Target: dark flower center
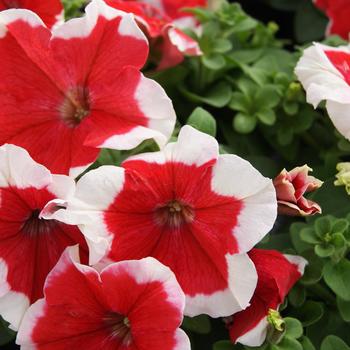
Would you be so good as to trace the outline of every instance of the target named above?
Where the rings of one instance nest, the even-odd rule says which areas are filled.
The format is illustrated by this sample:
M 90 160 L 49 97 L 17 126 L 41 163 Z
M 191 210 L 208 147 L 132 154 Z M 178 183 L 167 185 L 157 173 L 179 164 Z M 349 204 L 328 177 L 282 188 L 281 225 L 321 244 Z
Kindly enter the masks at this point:
M 195 214 L 193 209 L 188 205 L 176 200 L 173 200 L 166 204 L 166 205 L 156 209 L 155 215 L 157 223 L 162 226 L 177 227 L 181 226 L 182 224 L 191 223 L 194 219 Z
M 131 331 L 130 322 L 128 318 L 124 316 L 114 312 L 110 312 L 105 316 L 104 321 L 105 324 L 110 331 L 111 333 L 111 337 L 116 338 L 118 338 L 124 346 L 128 346 L 131 344 L 132 340 L 132 336 Z
M 20 231 L 25 234 L 31 236 L 35 236 L 50 233 L 52 230 L 56 225 L 56 221 L 54 220 L 50 220 L 40 219 L 39 216 L 41 211 L 38 209 L 34 209 L 30 214 L 26 220 L 24 221 Z
M 78 125 L 84 118 L 90 114 L 90 110 L 89 93 L 87 89 L 83 87 L 78 87 L 71 90 L 67 93 L 63 103 L 60 107 L 60 113 L 63 120 L 69 127 L 74 127 Z

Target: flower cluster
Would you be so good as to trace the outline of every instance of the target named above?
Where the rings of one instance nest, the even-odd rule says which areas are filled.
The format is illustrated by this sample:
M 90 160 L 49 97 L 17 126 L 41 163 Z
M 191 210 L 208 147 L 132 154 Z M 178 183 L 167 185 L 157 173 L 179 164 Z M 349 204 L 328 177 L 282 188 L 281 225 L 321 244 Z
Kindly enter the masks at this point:
M 321 211 L 320 207 L 302 196 L 322 185 L 319 181 L 309 176 L 307 166 L 283 172 L 273 181 L 265 177 L 246 160 L 231 154 L 220 154 L 217 139 L 187 125 L 182 127 L 174 141 L 168 142 L 174 131 L 176 117 L 172 103 L 161 86 L 141 73 L 149 54 L 149 44 L 163 46 L 159 69 L 181 62 L 184 54 L 200 54 L 199 45 L 178 29 L 182 24 L 197 26 L 192 16 L 178 10 L 188 6 L 206 6 L 205 1 L 144 1 L 92 0 L 86 8 L 86 15 L 60 24 L 53 21 L 57 13 L 33 12 L 20 2 L 3 2 L 19 8 L 0 12 L 0 194 L 0 315 L 18 332 L 16 342 L 24 349 L 113 349 L 190 350 L 189 337 L 179 328 L 185 315 L 191 317 L 203 314 L 227 318 L 232 341 L 254 346 L 262 344 L 271 325 L 278 329 L 278 310 L 288 292 L 302 275 L 306 262 L 302 257 L 253 248 L 273 229 L 279 207 L 289 208 L 295 214 L 310 215 Z M 161 150 L 132 156 L 119 165 L 103 166 L 89 171 L 85 171 L 98 157 L 100 149 L 131 150 L 147 139 L 154 139 Z M 54 3 L 47 1 L 46 6 L 55 9 Z

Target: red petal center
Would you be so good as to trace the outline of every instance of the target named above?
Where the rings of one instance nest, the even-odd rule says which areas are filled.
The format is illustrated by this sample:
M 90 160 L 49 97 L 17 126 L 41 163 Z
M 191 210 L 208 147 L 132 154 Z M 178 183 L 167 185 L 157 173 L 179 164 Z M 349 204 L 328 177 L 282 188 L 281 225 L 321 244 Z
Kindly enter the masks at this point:
M 111 337 L 116 338 L 118 338 L 124 346 L 128 346 L 130 345 L 132 341 L 132 337 L 131 332 L 130 323 L 128 318 L 124 316 L 114 312 L 110 312 L 105 316 L 104 321 L 105 325 L 110 329 L 111 333 Z
M 156 223 L 161 226 L 178 227 L 184 224 L 193 222 L 195 216 L 194 209 L 188 205 L 176 200 L 173 200 L 166 204 L 166 205 L 156 209 L 155 215 Z
M 86 87 L 76 87 L 68 92 L 65 99 L 63 103 L 60 107 L 61 116 L 64 122 L 70 127 L 74 127 L 78 125 L 84 118 L 90 114 L 90 108 L 89 93 Z

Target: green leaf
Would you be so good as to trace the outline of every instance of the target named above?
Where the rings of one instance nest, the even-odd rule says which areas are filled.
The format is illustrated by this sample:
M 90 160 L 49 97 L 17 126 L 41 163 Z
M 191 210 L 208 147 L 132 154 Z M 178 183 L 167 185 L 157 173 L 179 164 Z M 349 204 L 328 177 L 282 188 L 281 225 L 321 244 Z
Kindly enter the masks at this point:
M 270 126 L 275 124 L 276 120 L 276 116 L 275 112 L 271 109 L 272 110 L 267 110 L 261 110 L 256 113 L 256 115 L 258 118 L 262 123 Z
M 321 345 L 321 350 L 350 350 L 349 346 L 341 339 L 339 337 L 332 335 L 328 335 L 323 341 Z
M 230 84 L 224 82 L 220 82 L 211 89 L 210 88 L 209 92 L 201 99 L 208 104 L 218 108 L 221 108 L 227 105 L 231 99 L 232 95 L 232 90 Z
M 202 62 L 208 69 L 213 70 L 219 70 L 225 67 L 226 63 L 226 62 L 225 58 L 221 55 L 217 54 L 213 55 L 207 56 L 206 55 L 201 57 Z
M 310 300 L 308 300 L 300 307 L 292 312 L 291 315 L 296 318 L 302 323 L 303 327 L 307 327 L 319 321 L 322 317 L 324 313 L 324 307 L 322 303 Z
M 303 350 L 316 350 L 310 339 L 305 336 L 304 336 L 299 340 L 303 348 Z
M 285 323 L 286 335 L 287 337 L 291 338 L 296 339 L 300 338 L 303 334 L 303 329 L 302 325 L 300 321 L 294 318 L 286 317 L 288 318 L 284 318 Z
M 296 64 L 296 59 L 294 55 L 289 52 L 285 50 L 277 48 L 270 48 L 265 50 L 265 54 L 258 60 L 254 66 L 256 68 L 258 68 L 270 73 L 270 74 L 285 73 L 289 76 L 292 76 L 294 68 Z
M 320 244 L 315 246 L 315 254 L 322 258 L 324 258 L 329 257 L 333 255 L 335 251 L 335 247 L 332 245 L 326 245 Z
M 205 95 L 201 96 L 192 92 L 188 91 L 183 85 L 179 87 L 180 90 L 190 101 L 204 103 L 217 108 L 221 108 L 225 106 L 230 102 L 232 95 L 232 90 L 230 84 L 224 82 L 220 82 L 213 86 Z
M 248 114 L 251 104 L 252 103 L 248 96 L 240 92 L 233 92 L 231 101 L 229 104 L 229 108 L 230 108 L 237 111 L 244 112 L 247 114 Z
M 257 105 L 257 107 L 259 110 L 263 109 L 267 109 L 276 107 L 279 103 L 281 98 L 278 92 L 275 87 L 271 86 L 267 86 L 260 88 L 257 92 L 255 96 L 254 101 Z
M 191 317 L 185 317 L 183 321 L 182 327 L 190 331 L 192 331 L 199 334 L 206 334 L 210 333 L 211 329 L 211 325 L 209 317 L 206 315 L 200 315 L 195 317 L 189 318 Z
M 243 64 L 242 63 L 241 67 L 245 74 L 248 76 L 255 82 L 260 86 L 263 86 L 268 80 L 268 75 L 266 70 L 260 68 L 248 66 Z
M 217 53 L 225 53 L 231 50 L 232 48 L 232 44 L 230 40 L 226 39 L 217 39 L 214 43 L 213 51 Z
M 276 350 L 303 350 L 303 348 L 301 344 L 296 340 L 287 336 L 282 339 L 282 341 L 276 346 Z
M 296 102 L 294 102 L 284 101 L 282 107 L 283 105 L 283 109 L 287 115 L 292 116 L 293 116 L 298 113 L 299 109 L 299 104 Z
M 338 219 L 333 223 L 332 228 L 332 232 L 336 233 L 337 232 L 341 233 L 345 232 L 348 228 L 349 226 L 349 222 L 345 219 Z
M 307 243 L 312 244 L 317 244 L 321 242 L 320 238 L 317 236 L 313 228 L 309 227 L 305 227 L 307 228 L 303 228 L 300 232 L 300 236 L 301 240 Z
M 328 286 L 332 289 L 335 294 L 346 301 L 350 301 L 350 261 L 346 259 L 342 259 L 339 263 L 335 264 L 328 262 L 324 267 L 323 271 L 324 279 Z
M 216 133 L 216 129 L 217 127 L 215 118 L 208 112 L 204 109 L 200 107 L 197 107 L 192 113 L 189 117 L 187 121 L 187 124 L 192 126 L 200 131 L 201 131 L 215 137 Z
M 237 87 L 247 96 L 251 98 L 253 98 L 255 95 L 258 88 L 257 84 L 250 79 L 244 78 L 237 80 Z
M 321 280 L 323 271 L 323 261 L 319 257 L 315 256 L 313 250 L 309 251 L 307 251 L 303 253 L 304 258 L 305 257 L 309 264 L 306 266 L 304 275 L 300 281 L 304 284 L 307 285 L 312 285 L 316 283 Z
M 337 297 L 337 303 L 338 309 L 344 321 L 349 322 L 350 322 L 350 301 L 346 301 L 342 299 L 339 297 Z
M 236 50 L 229 54 L 228 58 L 234 61 L 239 65 L 244 64 L 249 64 L 259 59 L 263 53 L 263 49 L 259 48 L 256 48 L 252 49 Z
M 257 119 L 255 117 L 251 116 L 241 113 L 237 113 L 233 120 L 233 126 L 236 131 L 243 134 L 247 134 L 252 132 L 255 128 L 257 123 Z
M 328 217 L 322 217 L 317 219 L 316 219 L 314 227 L 315 227 L 315 231 L 318 236 L 321 237 L 328 233 L 330 233 L 332 230 L 332 222 L 330 218 Z
M 240 23 L 233 28 L 232 33 L 246 32 L 247 31 L 254 29 L 257 25 L 257 21 L 252 18 L 248 17 L 241 21 L 240 22 Z

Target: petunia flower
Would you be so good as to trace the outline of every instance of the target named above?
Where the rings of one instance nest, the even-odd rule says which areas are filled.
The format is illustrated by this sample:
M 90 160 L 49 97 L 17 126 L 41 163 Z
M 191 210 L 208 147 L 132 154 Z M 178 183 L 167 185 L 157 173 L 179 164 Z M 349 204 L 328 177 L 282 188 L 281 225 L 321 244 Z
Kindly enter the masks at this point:
M 306 91 L 307 97 L 307 101 L 316 108 L 321 101 L 325 100 L 328 113 L 337 130 L 348 139 L 350 139 L 349 107 L 350 105 L 350 46 L 343 46 L 336 48 L 316 43 L 305 50 L 303 55 L 297 65 L 295 72 Z
M 185 56 L 197 56 L 202 54 L 198 43 L 193 39 L 184 33 L 180 28 L 191 27 L 195 27 L 196 23 L 193 16 L 180 11 L 182 7 L 189 6 L 189 7 L 202 5 L 204 1 L 177 1 L 176 3 L 172 1 L 148 1 L 106 0 L 107 4 L 115 8 L 129 13 L 133 13 L 140 27 L 145 33 L 149 39 L 151 47 L 151 60 L 157 62 L 157 69 L 160 70 L 175 66 L 182 62 Z
M 99 273 L 91 267 L 80 265 L 76 247 L 71 247 L 66 250 L 59 261 L 46 280 L 44 291 L 45 297 L 31 306 L 25 316 L 17 337 L 17 342 L 23 349 L 42 350 L 74 349 L 95 350 L 99 349 L 110 350 L 116 349 L 125 350 L 190 350 L 190 345 L 188 337 L 179 327 L 182 321 L 185 297 L 173 273 L 166 267 L 151 257 L 137 261 L 124 261 L 110 265 Z
M 48 202 L 59 198 L 63 203 L 74 193 L 75 185 L 74 180 L 64 175 L 51 175 L 47 169 L 33 160 L 25 150 L 13 145 L 2 145 L 0 149 L 0 315 L 10 323 L 12 329 L 17 329 L 24 313 L 28 306 L 43 296 L 43 287 L 46 276 L 57 262 L 66 247 L 77 243 L 81 245 L 84 259 L 87 263 L 87 247 L 84 237 L 76 226 L 70 226 L 54 220 L 46 220 L 41 217 L 41 213 Z
M 216 317 L 229 315 L 247 307 L 256 285 L 256 271 L 251 261 L 245 253 L 261 240 L 272 227 L 276 218 L 277 205 L 275 191 L 271 180 L 264 177 L 248 162 L 234 155 L 219 155 L 217 140 L 188 126 L 181 129 L 177 142 L 168 144 L 163 151 L 138 155 L 130 158 L 123 163 L 122 167 L 103 166 L 84 175 L 78 183 L 75 197 L 68 203 L 67 210 L 58 210 L 51 217 L 70 223 L 78 224 L 87 239 L 90 250 L 90 261 L 93 265 L 106 255 L 109 260 L 118 261 L 152 256 L 172 269 L 186 295 L 186 314 L 192 316 L 204 313 Z
M 0 0 L 0 11 L 16 8 L 27 9 L 32 11 L 36 13 L 42 20 L 46 25 L 46 26 L 50 28 L 62 21 L 64 12 L 62 4 L 60 0 Z
M 299 256 L 287 255 L 283 255 L 276 251 L 269 250 L 253 249 L 249 254 L 256 267 L 258 275 L 258 283 L 250 306 L 245 310 L 233 316 L 228 325 L 230 336 L 232 342 L 254 347 L 262 345 L 266 338 L 267 333 L 269 326 L 281 331 L 283 330 L 283 322 L 278 313 L 278 308 L 283 302 L 289 291 L 304 273 L 304 269 L 307 263 L 305 259 Z
M 297 215 L 306 216 L 313 215 L 322 212 L 321 207 L 316 203 L 305 198 L 304 194 L 314 191 L 322 186 L 323 182 L 308 174 L 308 173 L 313 170 L 306 165 L 294 168 L 290 171 L 283 169 L 281 172 L 273 181 L 276 191 L 278 203 L 278 209 L 279 213 L 284 215 L 299 216 Z
M 329 23 L 326 31 L 326 35 L 340 35 L 343 39 L 348 40 L 350 31 L 350 25 L 348 20 L 350 13 L 350 4 L 348 0 L 314 0 L 314 4 L 321 10 L 326 14 L 329 19 Z
M 27 10 L 9 10 L 0 12 L 0 144 L 11 143 L 26 148 L 34 159 L 47 167 L 53 172 L 76 176 L 97 159 L 99 148 L 132 149 L 146 139 L 154 138 L 161 147 L 166 143 L 173 130 L 176 116 L 170 100 L 160 86 L 152 80 L 145 78 L 139 71 L 145 63 L 148 53 L 148 45 L 147 40 L 136 24 L 131 15 L 116 10 L 108 6 L 101 0 L 94 0 L 87 6 L 85 17 L 73 19 L 57 27 L 51 33 L 35 14 Z

